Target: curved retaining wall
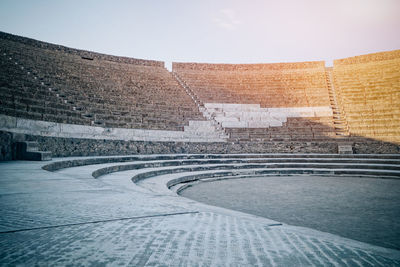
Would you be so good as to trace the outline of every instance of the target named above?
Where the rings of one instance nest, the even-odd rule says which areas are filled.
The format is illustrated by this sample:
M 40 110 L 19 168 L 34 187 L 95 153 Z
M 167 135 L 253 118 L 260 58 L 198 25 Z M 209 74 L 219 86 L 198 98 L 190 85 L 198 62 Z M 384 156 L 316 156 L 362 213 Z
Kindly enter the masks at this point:
M 39 144 L 39 149 L 43 151 L 51 151 L 53 157 L 76 156 L 126 155 L 131 154 L 166 154 L 189 153 L 197 154 L 208 153 L 228 154 L 229 153 L 337 153 L 338 145 L 337 141 L 313 142 L 272 142 L 258 143 L 254 142 L 232 143 L 201 142 L 197 143 L 179 142 L 156 142 L 134 141 L 110 140 L 81 139 L 77 138 L 62 138 L 28 135 L 23 136 L 27 141 L 37 141 Z M 393 154 L 400 153 L 400 146 L 395 144 L 375 141 L 366 142 L 362 141 L 355 141 L 353 144 L 353 151 L 357 154 L 368 154 L 373 153 L 386 154 L 388 153 Z

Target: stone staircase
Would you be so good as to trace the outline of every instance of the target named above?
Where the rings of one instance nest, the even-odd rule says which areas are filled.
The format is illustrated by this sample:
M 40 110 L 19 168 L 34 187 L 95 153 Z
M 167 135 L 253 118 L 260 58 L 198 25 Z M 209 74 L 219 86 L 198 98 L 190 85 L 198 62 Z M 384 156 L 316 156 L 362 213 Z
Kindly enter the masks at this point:
M 18 142 L 14 142 L 14 159 L 19 160 L 41 161 L 47 161 L 52 160 L 51 152 L 47 151 L 39 151 L 39 146 L 37 142 L 29 141 L 22 141 Z
M 219 122 L 216 121 L 212 115 L 204 106 L 204 104 L 190 88 L 178 75 L 176 72 L 171 72 L 174 78 L 176 79 L 180 86 L 182 86 L 187 94 L 190 96 L 202 114 L 207 120 L 207 124 L 204 121 L 205 127 L 212 127 L 215 132 L 217 133 L 220 138 L 224 139 L 228 139 L 229 137 Z
M 337 137 L 345 137 L 349 136 L 347 124 L 345 119 L 338 106 L 336 98 L 336 94 L 334 85 L 333 80 L 333 73 L 332 75 L 333 68 L 331 67 L 326 67 L 326 81 L 328 89 L 330 102 L 332 108 L 333 114 L 333 116 L 334 130 Z

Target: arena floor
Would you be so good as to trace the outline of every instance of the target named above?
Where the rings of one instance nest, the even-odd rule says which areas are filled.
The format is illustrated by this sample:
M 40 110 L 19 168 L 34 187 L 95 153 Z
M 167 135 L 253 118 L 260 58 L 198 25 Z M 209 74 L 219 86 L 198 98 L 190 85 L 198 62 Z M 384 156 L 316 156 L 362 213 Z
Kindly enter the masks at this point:
M 307 227 L 380 246 L 396 249 L 400 249 L 400 203 L 400 180 L 358 177 L 322 176 L 277 176 L 257 177 L 242 179 L 230 179 L 199 183 L 182 191 L 180 195 L 205 203 L 256 215 L 293 225 Z
M 133 184 L 130 178 L 144 170 L 139 169 L 114 172 L 93 179 L 92 173 L 98 169 L 126 163 L 108 163 L 66 168 L 53 172 L 43 170 L 42 166 L 49 163 L 16 161 L 0 163 L 0 265 L 97 265 L 164 266 L 306 266 L 314 265 L 361 266 L 373 265 L 390 266 L 400 265 L 400 250 L 384 248 L 304 227 L 293 226 L 265 218 L 227 209 L 211 206 L 181 197 L 166 187 L 166 182 L 188 174 L 186 172 L 161 175 Z M 73 159 L 56 158 L 53 162 Z M 157 169 L 153 167 L 146 171 Z

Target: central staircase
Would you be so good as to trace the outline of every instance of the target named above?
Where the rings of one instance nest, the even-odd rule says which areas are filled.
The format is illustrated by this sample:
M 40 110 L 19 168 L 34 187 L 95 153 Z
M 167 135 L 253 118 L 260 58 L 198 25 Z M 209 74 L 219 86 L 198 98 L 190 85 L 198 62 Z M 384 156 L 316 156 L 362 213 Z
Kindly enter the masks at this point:
M 337 103 L 335 89 L 333 81 L 333 68 L 331 67 L 326 67 L 326 81 L 328 89 L 329 97 L 333 113 L 333 119 L 335 135 L 338 137 L 345 137 L 349 136 L 348 131 L 348 129 L 346 121 L 344 117 L 341 113 Z
M 229 137 L 226 133 L 222 126 L 221 127 L 220 123 L 215 120 L 211 113 L 210 114 L 204 106 L 204 104 L 190 88 L 178 75 L 177 73 L 173 72 L 172 73 L 173 77 L 176 79 L 180 86 L 182 86 L 187 94 L 190 96 L 202 114 L 207 120 L 211 126 L 219 136 L 220 138 L 224 139 L 228 139 Z

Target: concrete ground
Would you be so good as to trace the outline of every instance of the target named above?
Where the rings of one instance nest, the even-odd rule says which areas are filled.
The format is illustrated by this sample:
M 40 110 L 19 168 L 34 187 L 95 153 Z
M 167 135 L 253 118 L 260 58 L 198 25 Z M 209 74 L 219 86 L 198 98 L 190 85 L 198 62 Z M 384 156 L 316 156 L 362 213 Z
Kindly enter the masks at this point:
M 311 229 L 286 225 L 269 219 L 203 204 L 181 197 L 166 188 L 164 183 L 185 173 L 162 175 L 133 184 L 129 178 L 143 170 L 134 170 L 111 173 L 95 179 L 90 175 L 93 171 L 102 167 L 116 164 L 101 164 L 63 169 L 56 172 L 49 172 L 41 169 L 45 162 L 0 162 L 0 266 L 27 265 L 74 265 L 97 266 L 105 265 L 144 266 L 317 266 L 325 265 L 344 266 L 400 266 L 400 251 L 375 246 Z

